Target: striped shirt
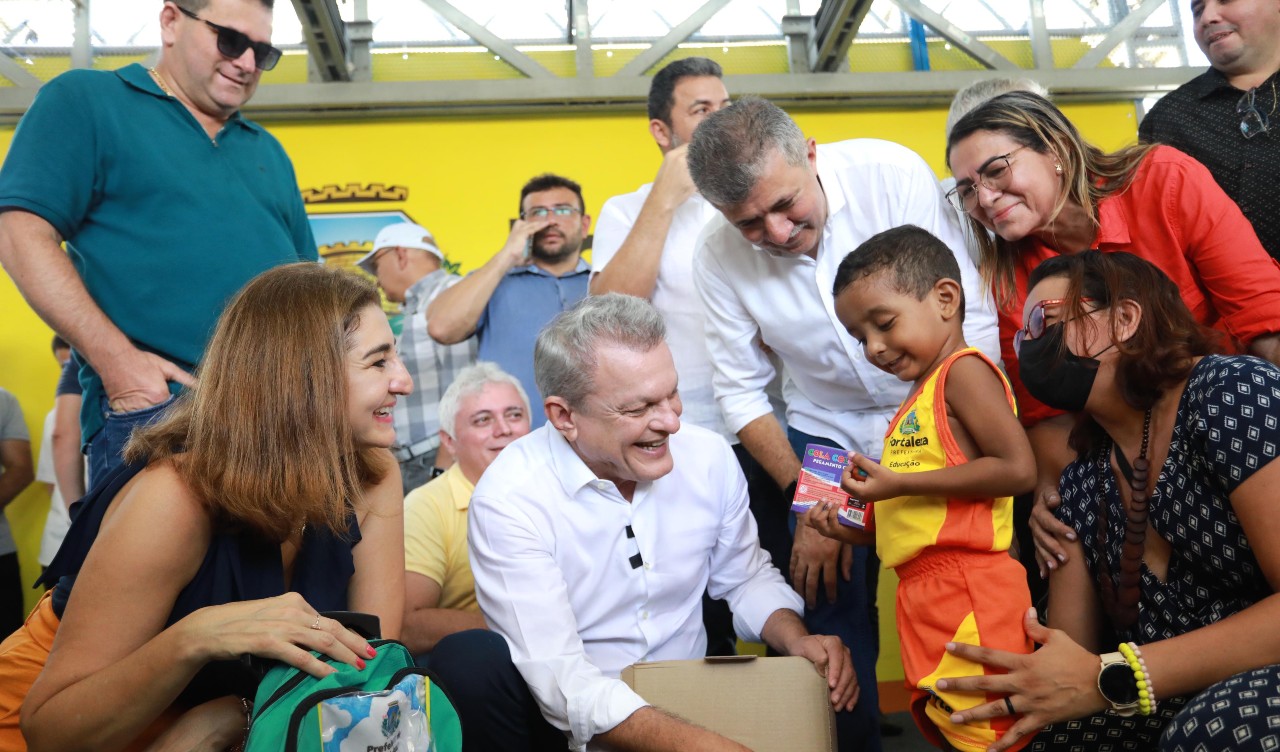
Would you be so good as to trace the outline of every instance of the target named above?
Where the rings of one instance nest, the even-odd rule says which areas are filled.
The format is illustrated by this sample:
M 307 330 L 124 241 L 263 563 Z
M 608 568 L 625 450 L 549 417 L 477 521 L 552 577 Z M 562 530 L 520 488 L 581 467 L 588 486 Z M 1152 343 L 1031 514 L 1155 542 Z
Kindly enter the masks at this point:
M 402 308 L 404 320 L 397 346 L 399 354 L 414 382 L 412 393 L 397 400 L 393 413 L 394 426 L 397 438 L 395 450 L 415 448 L 414 456 L 436 449 L 439 445 L 439 403 L 443 393 L 461 370 L 476 361 L 476 341 L 474 337 L 453 345 L 442 345 L 434 341 L 427 332 L 426 309 L 437 294 L 459 281 L 460 277 L 439 269 L 422 278 L 407 290 Z M 402 461 L 410 458 L 396 450 L 397 457 Z M 428 442 L 419 448 L 415 446 L 423 442 Z

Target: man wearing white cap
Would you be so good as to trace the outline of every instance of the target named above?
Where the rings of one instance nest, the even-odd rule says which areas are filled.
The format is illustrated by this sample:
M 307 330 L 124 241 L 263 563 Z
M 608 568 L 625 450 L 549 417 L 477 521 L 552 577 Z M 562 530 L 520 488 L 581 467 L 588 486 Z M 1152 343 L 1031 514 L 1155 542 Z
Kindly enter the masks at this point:
M 440 445 L 438 408 L 441 397 L 459 371 L 476 361 L 476 343 L 474 337 L 452 345 L 440 345 L 427 334 L 427 306 L 440 292 L 459 281 L 460 277 L 442 268 L 443 255 L 429 231 L 417 224 L 405 222 L 384 227 L 375 239 L 372 251 L 357 262 L 360 267 L 374 276 L 388 299 L 402 304 L 403 326 L 397 345 L 398 352 L 415 383 L 413 393 L 397 400 L 392 413 L 398 443 L 391 449 L 399 461 L 405 493 L 424 484 L 450 466 L 454 460 Z

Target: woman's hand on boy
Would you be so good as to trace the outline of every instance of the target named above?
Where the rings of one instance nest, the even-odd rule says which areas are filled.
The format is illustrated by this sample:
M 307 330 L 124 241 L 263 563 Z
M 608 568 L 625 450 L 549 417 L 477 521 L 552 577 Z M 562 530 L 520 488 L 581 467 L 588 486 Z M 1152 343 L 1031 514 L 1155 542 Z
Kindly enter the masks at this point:
M 1031 640 L 1043 647 L 1030 654 L 1015 653 L 961 643 L 947 643 L 946 650 L 955 656 L 988 667 L 986 674 L 963 677 L 946 677 L 937 682 L 938 689 L 961 693 L 997 695 L 1001 698 L 952 714 L 953 723 L 972 724 L 1010 715 L 1011 706 L 1020 717 L 1001 739 L 988 748 L 988 752 L 1004 752 L 1026 736 L 1036 734 L 1047 725 L 1090 716 L 1105 709 L 1106 704 L 1097 688 L 1098 657 L 1076 643 L 1063 631 L 1048 628 L 1040 624 L 1034 607 L 1025 613 L 1023 626 Z
M 873 502 L 893 498 L 904 495 L 900 481 L 900 474 L 884 467 L 871 458 L 855 453 L 850 453 L 841 477 L 841 486 L 849 496 L 864 501 Z

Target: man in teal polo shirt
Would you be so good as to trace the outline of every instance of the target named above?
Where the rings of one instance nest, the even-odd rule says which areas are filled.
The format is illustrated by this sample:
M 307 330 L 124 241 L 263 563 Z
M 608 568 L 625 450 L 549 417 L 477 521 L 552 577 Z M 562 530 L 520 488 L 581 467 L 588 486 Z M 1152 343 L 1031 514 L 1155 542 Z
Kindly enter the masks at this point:
M 118 464 L 123 442 L 133 426 L 152 419 L 182 386 L 194 384 L 191 373 L 226 302 L 253 276 L 278 264 L 318 258 L 290 160 L 278 142 L 261 127 L 240 117 L 239 108 L 252 97 L 263 70 L 273 68 L 281 52 L 270 45 L 273 0 L 179 0 L 164 3 L 160 15 L 162 46 L 160 62 L 151 70 L 134 64 L 113 72 L 73 70 L 45 84 L 18 126 L 0 174 L 0 260 L 32 308 L 75 347 L 84 389 L 82 432 L 89 445 L 91 486 Z

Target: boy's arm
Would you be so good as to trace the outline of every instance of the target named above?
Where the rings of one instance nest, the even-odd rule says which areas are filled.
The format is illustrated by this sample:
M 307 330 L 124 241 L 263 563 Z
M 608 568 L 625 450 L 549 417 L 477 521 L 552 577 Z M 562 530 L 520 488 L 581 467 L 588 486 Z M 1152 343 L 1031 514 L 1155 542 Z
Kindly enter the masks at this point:
M 964 498 L 979 498 L 1013 496 L 1032 490 L 1036 477 L 1035 459 L 1025 434 L 1007 400 L 1003 385 L 990 366 L 975 357 L 964 357 L 953 362 L 946 383 L 946 400 L 951 412 L 966 429 L 976 444 L 980 455 L 961 465 L 916 473 L 896 473 L 859 455 L 852 458 L 869 476 L 860 480 L 856 475 L 846 480 L 845 487 L 851 496 L 871 501 L 902 496 L 942 496 Z

